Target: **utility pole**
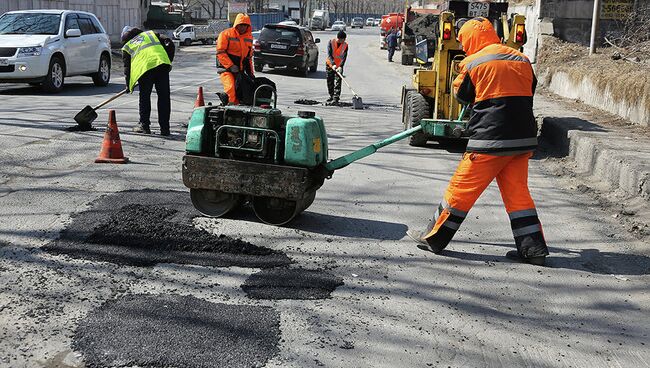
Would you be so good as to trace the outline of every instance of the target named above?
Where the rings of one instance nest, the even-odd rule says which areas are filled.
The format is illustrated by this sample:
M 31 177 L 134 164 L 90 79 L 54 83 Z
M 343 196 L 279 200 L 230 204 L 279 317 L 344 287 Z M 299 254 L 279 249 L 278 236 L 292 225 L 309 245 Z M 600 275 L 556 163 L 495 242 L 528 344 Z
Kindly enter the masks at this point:
M 601 0 L 594 0 L 593 13 L 592 20 L 591 33 L 590 44 L 589 55 L 593 55 L 596 51 L 596 47 L 597 37 L 599 26 L 600 14 Z

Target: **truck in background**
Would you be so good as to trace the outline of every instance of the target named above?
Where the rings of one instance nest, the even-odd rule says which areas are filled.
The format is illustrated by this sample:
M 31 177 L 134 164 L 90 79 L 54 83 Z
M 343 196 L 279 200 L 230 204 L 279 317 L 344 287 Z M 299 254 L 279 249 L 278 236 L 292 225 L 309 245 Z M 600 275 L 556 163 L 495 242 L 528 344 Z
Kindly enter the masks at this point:
M 418 37 L 430 40 L 428 49 L 432 51 L 435 50 L 435 32 L 438 27 L 438 16 L 442 10 L 437 9 L 415 8 L 408 6 L 405 11 L 404 16 L 404 21 L 402 27 L 400 47 L 401 49 L 401 65 L 413 65 L 416 54 L 416 44 L 419 40 Z
M 391 30 L 401 31 L 404 20 L 404 13 L 391 13 L 383 16 L 380 25 L 380 49 L 387 49 L 386 37 Z
M 310 28 L 313 30 L 324 30 L 330 27 L 330 19 L 329 12 L 325 10 L 314 10 L 313 16 L 310 21 Z
M 158 30 L 160 29 L 164 30 L 167 29 L 171 30 L 176 28 L 184 23 L 182 13 L 178 8 L 172 5 L 171 7 L 168 2 L 158 1 L 152 1 L 147 12 L 147 17 L 143 24 L 145 28 Z
M 189 46 L 194 42 L 200 42 L 205 45 L 214 43 L 220 32 L 228 28 L 230 23 L 226 20 L 220 20 L 209 23 L 209 25 L 204 25 L 184 24 L 178 27 L 173 33 L 173 39 L 177 40 L 185 46 Z

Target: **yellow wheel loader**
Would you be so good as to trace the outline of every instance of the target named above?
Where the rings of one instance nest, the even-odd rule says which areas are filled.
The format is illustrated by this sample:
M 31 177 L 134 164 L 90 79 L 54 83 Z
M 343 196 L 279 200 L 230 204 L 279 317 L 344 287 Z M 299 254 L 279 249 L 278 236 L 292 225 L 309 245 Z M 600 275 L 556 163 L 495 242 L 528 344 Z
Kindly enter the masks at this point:
M 457 34 L 464 23 L 475 17 L 482 17 L 491 20 L 504 45 L 520 50 L 526 41 L 525 16 L 513 13 L 509 18 L 507 13 L 508 3 L 448 1 L 439 16 L 435 40 L 427 39 L 416 40 L 416 60 L 420 66 L 413 71 L 412 86 L 403 86 L 401 99 L 403 123 L 404 130 L 411 129 L 425 122 L 430 129 L 424 129 L 408 138 L 411 146 L 424 146 L 430 140 L 461 139 L 467 134 L 467 120 L 472 113 L 463 109 L 453 94 L 452 83 L 460 71 L 459 65 L 465 56 L 461 46 L 457 39 Z M 427 46 L 431 44 L 436 45 L 434 50 Z

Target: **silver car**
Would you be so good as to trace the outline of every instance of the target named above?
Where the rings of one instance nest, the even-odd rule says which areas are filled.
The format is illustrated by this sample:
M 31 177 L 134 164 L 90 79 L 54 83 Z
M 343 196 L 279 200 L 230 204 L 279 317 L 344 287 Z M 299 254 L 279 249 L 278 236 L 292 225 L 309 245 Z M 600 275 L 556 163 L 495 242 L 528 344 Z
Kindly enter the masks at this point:
M 105 86 L 110 82 L 111 60 L 110 39 L 96 16 L 88 12 L 61 10 L 30 10 L 4 13 L 0 18 L 0 83 L 24 83 L 39 84 L 48 92 L 54 93 L 62 91 L 66 77 L 81 75 L 91 77 L 96 86 Z
M 346 24 L 342 21 L 336 21 L 332 26 L 332 30 L 335 31 L 346 31 Z

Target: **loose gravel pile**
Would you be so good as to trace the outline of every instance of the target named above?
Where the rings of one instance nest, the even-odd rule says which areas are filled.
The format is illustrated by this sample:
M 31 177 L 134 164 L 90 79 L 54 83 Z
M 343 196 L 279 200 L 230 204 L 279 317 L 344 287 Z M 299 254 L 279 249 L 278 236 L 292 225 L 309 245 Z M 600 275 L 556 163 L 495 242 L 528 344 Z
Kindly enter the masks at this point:
M 75 333 L 73 345 L 74 349 L 82 353 L 87 367 L 170 367 L 203 368 L 223 367 L 238 368 L 261 367 L 279 351 L 280 321 L 279 313 L 270 307 L 213 303 L 190 296 L 168 295 L 129 295 L 114 300 L 110 300 L 88 314 L 80 323 Z
M 299 268 L 293 268 L 284 267 L 280 268 L 266 269 L 251 275 L 241 287 L 246 292 L 248 296 L 254 299 L 300 299 L 304 300 L 323 299 L 328 298 L 333 291 L 339 286 L 344 284 L 342 279 L 328 272 L 321 270 L 310 270 Z
M 215 235 L 196 228 L 192 224 L 192 218 L 199 214 L 191 207 L 189 196 L 186 192 L 167 191 L 128 191 L 107 195 L 94 202 L 90 209 L 76 215 L 71 223 L 59 239 L 43 248 L 47 251 L 58 254 L 65 254 L 73 257 L 136 266 L 150 266 L 160 263 L 192 264 L 222 267 L 233 266 L 263 268 L 286 265 L 292 262 L 285 254 L 226 235 Z
M 94 244 L 117 245 L 125 247 L 144 248 L 153 251 L 219 252 L 226 253 L 266 256 L 274 252 L 270 249 L 256 246 L 250 243 L 224 235 L 215 236 L 205 231 L 200 230 L 190 225 L 175 223 L 167 220 L 179 211 L 159 206 L 148 206 L 137 204 L 131 204 L 122 208 L 105 223 L 97 227 L 87 241 Z
M 407 24 L 411 30 L 413 35 L 418 36 L 423 36 L 428 39 L 432 39 L 436 38 L 436 30 L 438 26 L 439 15 L 430 14 L 422 15 L 418 14 L 418 18 Z

